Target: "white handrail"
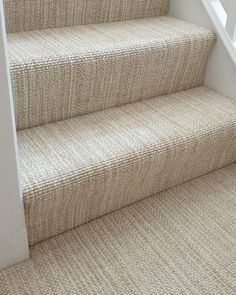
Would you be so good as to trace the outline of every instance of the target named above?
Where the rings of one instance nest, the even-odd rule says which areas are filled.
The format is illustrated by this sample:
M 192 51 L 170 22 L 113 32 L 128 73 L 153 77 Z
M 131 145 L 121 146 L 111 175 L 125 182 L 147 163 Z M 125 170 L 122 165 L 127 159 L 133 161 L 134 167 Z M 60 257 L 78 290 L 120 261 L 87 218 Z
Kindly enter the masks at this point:
M 212 7 L 217 16 L 221 22 L 221 24 L 227 33 L 232 43 L 236 42 L 236 1 L 234 0 L 228 0 L 227 4 L 228 5 L 224 4 L 223 0 L 208 0 L 209 3 Z M 235 47 L 236 49 L 236 44 Z
M 24 260 L 29 256 L 27 236 L 24 218 L 22 195 L 19 182 L 17 146 L 16 141 L 16 134 L 11 84 L 9 72 L 7 53 L 7 44 L 2 0 L 0 0 L 0 269 L 1 269 Z
M 227 31 L 226 26 L 228 16 L 227 16 L 226 12 L 223 7 L 220 0 L 201 0 L 201 1 L 205 8 L 215 28 L 230 56 L 236 67 L 236 44 L 233 40 L 234 35 L 230 35 Z M 236 2 L 236 0 L 232 0 L 232 2 Z M 236 21 L 235 19 L 234 17 L 234 21 Z

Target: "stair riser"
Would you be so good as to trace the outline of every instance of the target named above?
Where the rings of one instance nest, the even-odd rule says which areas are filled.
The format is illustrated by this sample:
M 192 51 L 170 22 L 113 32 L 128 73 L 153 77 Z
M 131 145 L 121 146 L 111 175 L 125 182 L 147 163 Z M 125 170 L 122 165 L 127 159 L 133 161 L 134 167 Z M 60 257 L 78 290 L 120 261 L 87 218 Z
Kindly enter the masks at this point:
M 124 20 L 157 16 L 166 14 L 168 10 L 168 0 L 103 0 L 22 0 L 4 0 L 5 13 L 6 17 L 6 26 L 8 32 L 28 31 L 32 30 L 77 25 L 84 24 L 120 21 Z
M 231 129 L 216 132 L 203 137 L 196 137 L 196 139 L 185 143 L 185 145 L 178 144 L 173 149 L 173 142 L 170 142 L 170 149 L 167 148 L 161 152 L 157 145 L 156 151 L 149 155 L 144 155 L 140 158 L 137 156 L 128 162 L 119 163 L 112 167 L 105 167 L 96 172 L 91 172 L 89 177 L 83 179 L 74 179 L 62 189 L 60 183 L 52 188 L 51 192 L 44 193 L 40 192 L 25 192 L 25 203 L 26 221 L 28 229 L 29 241 L 31 245 L 72 228 L 100 216 L 123 207 L 134 202 L 178 184 L 179 184 L 234 162 L 236 159 L 236 129 L 233 125 Z M 29 199 L 30 193 L 37 194 L 37 198 Z
M 214 42 L 214 38 L 210 39 L 207 35 L 205 40 L 195 39 L 162 48 L 145 48 L 138 51 L 110 56 L 101 55 L 92 59 L 79 60 L 75 58 L 62 63 L 51 65 L 12 66 L 11 71 L 16 114 L 17 129 L 22 129 L 72 117 L 140 100 L 148 99 L 157 96 L 191 88 L 201 84 L 207 59 Z

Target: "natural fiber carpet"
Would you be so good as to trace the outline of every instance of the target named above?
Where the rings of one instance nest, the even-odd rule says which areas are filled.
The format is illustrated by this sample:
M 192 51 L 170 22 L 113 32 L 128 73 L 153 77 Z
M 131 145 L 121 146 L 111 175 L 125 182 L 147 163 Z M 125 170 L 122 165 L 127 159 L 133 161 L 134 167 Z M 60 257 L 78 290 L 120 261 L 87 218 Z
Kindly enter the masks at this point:
M 167 16 L 169 0 L 4 0 L 4 8 L 8 33 L 9 58 L 19 151 L 26 222 L 29 244 L 34 246 L 31 250 L 32 258 L 24 263 L 0 272 L 0 295 L 118 294 L 122 295 L 203 294 L 236 294 L 236 164 L 227 168 L 146 199 L 147 197 L 236 162 L 236 106 L 234 101 L 202 86 L 207 60 L 216 39 L 215 34 L 207 29 Z
M 72 117 L 140 100 L 147 99 L 201 85 L 207 59 L 215 40 L 215 35 L 207 29 L 169 17 L 159 17 L 112 23 L 90 25 L 8 34 L 9 55 L 11 67 L 11 74 L 15 106 L 17 128 L 22 129 Z
M 161 191 L 236 162 L 236 104 L 232 99 L 228 99 L 205 87 L 200 87 L 185 91 L 94 113 L 88 115 L 44 125 L 24 130 L 18 132 L 18 141 L 26 218 L 29 240 L 31 245 L 82 224 L 90 220 L 106 214 Z
M 228 167 L 149 198 L 51 239 L 33 247 L 31 252 L 32 258 L 24 263 L 11 268 L 0 273 L 0 295 L 9 295 L 92 294 L 143 294 L 187 294 L 196 295 L 210 294 L 215 295 L 236 294 L 236 164 Z
M 57 27 L 71 26 L 83 24 L 120 21 L 130 19 L 158 16 L 168 13 L 169 0 L 4 0 L 6 23 L 8 32 L 24 31 Z

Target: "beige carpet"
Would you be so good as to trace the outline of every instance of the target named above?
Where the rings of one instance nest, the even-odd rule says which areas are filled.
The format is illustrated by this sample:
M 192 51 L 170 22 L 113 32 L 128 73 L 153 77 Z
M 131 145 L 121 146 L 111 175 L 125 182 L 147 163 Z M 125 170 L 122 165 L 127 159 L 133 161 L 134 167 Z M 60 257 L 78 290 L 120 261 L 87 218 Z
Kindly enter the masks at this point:
M 201 87 L 189 90 L 87 115 L 79 117 L 19 131 L 18 138 L 26 218 L 30 245 L 58 234 L 88 221 L 158 192 L 232 163 L 236 160 L 236 104 L 233 100 L 228 99 L 205 87 Z
M 236 162 L 236 103 L 202 85 L 207 60 L 215 41 L 215 34 L 204 28 L 167 16 L 169 0 L 4 0 L 11 76 L 14 101 L 26 222 L 32 257 L 29 261 L 0 273 L 0 295 L 118 294 L 122 295 L 203 294 L 219 295 L 236 293 L 236 164 L 225 169 L 144 200 L 144 198 Z M 79 228 L 63 233 L 83 223 Z
M 207 59 L 215 40 L 215 35 L 208 30 L 170 17 L 158 17 L 122 22 L 71 27 L 9 34 L 8 39 L 12 82 L 15 105 L 17 129 L 22 129 L 72 117 L 140 100 L 147 99 L 201 85 Z
M 6 20 L 6 24 L 8 32 L 25 31 L 50 28 L 55 27 L 61 27 L 78 25 L 92 23 L 98 23 L 120 21 L 130 19 L 152 17 L 166 14 L 168 11 L 169 0 L 3 0 L 5 9 Z
M 0 273 L 0 295 L 121 294 L 158 294 L 199 294 L 236 294 L 236 195 L 236 169 L 235 165 L 122 209 L 126 206 L 174 186 L 234 163 L 236 159 L 236 102 L 202 86 L 207 60 L 215 41 L 215 34 L 204 28 L 167 16 L 169 0 L 4 0 L 8 38 L 10 68 L 14 101 L 26 222 L 30 246 L 34 244 L 31 260 Z M 62 233 L 85 223 L 85 225 L 66 233 Z M 110 215 L 104 215 L 119 209 Z
M 32 248 L 30 260 L 0 273 L 0 295 L 36 295 L 93 294 L 104 295 L 119 294 L 123 295 L 134 294 L 147 295 L 152 294 L 163 295 L 177 294 L 202 295 L 211 295 L 236 294 L 236 164 L 154 196 L 101 218 L 44 242 Z

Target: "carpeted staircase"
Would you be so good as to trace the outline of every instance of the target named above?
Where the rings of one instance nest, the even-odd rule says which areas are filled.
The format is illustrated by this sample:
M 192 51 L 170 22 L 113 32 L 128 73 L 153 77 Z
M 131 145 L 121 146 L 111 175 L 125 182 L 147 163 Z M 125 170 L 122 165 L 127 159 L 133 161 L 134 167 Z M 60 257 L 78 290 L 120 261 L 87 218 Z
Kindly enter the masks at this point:
M 230 166 L 163 192 L 107 215 L 36 245 L 31 250 L 31 259 L 21 264 L 0 272 L 0 294 L 7 295 L 73 295 L 130 295 L 222 295 L 235 295 L 236 289 L 236 164 Z
M 0 273 L 0 294 L 187 294 L 236 294 L 236 171 L 235 167 L 236 155 L 236 102 L 202 85 L 207 60 L 216 39 L 214 34 L 207 29 L 167 16 L 169 1 L 165 0 L 33 0 L 4 0 L 12 83 L 14 99 L 26 222 L 32 257 L 29 261 Z

